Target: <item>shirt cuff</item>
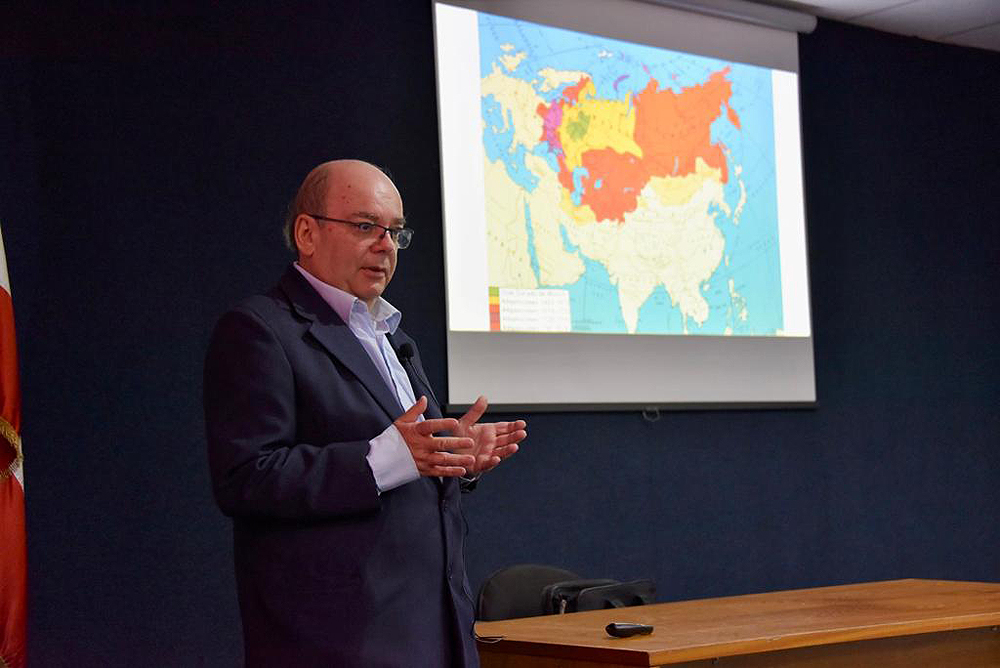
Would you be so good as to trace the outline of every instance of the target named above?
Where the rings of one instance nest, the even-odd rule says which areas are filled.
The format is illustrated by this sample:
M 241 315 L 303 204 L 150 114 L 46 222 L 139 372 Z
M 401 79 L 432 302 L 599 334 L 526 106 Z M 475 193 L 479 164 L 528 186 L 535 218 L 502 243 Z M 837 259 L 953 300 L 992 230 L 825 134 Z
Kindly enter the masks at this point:
M 382 433 L 371 440 L 367 460 L 372 471 L 380 494 L 415 480 L 419 479 L 419 472 L 408 447 L 395 425 L 390 424 Z

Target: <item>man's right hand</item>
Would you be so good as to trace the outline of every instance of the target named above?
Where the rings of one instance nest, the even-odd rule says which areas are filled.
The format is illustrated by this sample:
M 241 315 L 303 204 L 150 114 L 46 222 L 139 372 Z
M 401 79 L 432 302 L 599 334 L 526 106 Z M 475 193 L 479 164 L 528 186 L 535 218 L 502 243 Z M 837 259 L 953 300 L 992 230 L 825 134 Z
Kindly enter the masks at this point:
M 467 468 L 475 466 L 475 456 L 454 454 L 448 450 L 471 449 L 474 444 L 471 438 L 433 436 L 438 432 L 457 430 L 459 425 L 457 420 L 452 418 L 442 418 L 417 421 L 427 407 L 427 397 L 422 395 L 417 402 L 393 423 L 408 446 L 419 473 L 424 476 L 458 477 L 466 475 Z

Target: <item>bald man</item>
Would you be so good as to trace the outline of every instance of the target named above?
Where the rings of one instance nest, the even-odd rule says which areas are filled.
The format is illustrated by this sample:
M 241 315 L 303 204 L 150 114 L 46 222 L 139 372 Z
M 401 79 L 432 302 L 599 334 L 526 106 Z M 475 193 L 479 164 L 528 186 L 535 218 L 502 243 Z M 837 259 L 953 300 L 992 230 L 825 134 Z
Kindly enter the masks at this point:
M 219 319 L 206 357 L 204 395 L 210 468 L 216 501 L 234 523 L 234 554 L 247 666 L 478 666 L 472 626 L 474 606 L 465 573 L 460 488 L 516 452 L 526 434 L 524 421 L 479 423 L 487 402 L 482 398 L 460 419 L 442 418 L 413 341 L 398 328 L 401 314 L 381 296 L 393 276 L 399 250 L 409 247 L 413 231 L 406 227 L 401 198 L 392 181 L 376 167 L 362 161 L 342 160 L 320 164 L 303 181 L 286 220 L 284 235 L 299 257 L 269 293 L 246 300 Z

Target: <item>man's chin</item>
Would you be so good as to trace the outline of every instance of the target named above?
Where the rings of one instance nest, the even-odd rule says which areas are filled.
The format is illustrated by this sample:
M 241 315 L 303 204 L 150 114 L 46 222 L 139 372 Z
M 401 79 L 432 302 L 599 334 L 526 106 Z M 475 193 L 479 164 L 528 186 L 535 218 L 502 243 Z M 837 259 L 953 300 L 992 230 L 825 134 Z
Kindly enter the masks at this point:
M 370 306 L 381 296 L 384 291 L 385 285 L 380 283 L 374 285 L 370 284 L 358 287 L 361 288 L 355 291 L 355 295 L 364 302 Z

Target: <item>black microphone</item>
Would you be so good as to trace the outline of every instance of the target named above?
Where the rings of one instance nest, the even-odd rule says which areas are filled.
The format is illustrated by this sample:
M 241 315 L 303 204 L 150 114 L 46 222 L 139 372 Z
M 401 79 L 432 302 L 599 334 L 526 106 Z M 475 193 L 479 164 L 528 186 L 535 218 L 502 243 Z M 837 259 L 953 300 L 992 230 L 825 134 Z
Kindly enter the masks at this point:
M 412 360 L 415 354 L 414 346 L 408 342 L 403 342 L 396 351 L 401 363 L 405 366 L 408 364 L 413 375 L 429 390 L 431 397 L 440 406 L 433 389 L 430 384 L 417 370 Z

